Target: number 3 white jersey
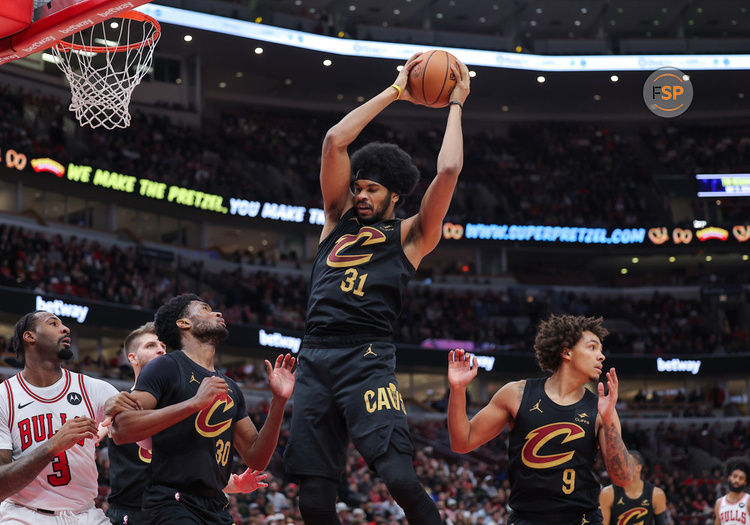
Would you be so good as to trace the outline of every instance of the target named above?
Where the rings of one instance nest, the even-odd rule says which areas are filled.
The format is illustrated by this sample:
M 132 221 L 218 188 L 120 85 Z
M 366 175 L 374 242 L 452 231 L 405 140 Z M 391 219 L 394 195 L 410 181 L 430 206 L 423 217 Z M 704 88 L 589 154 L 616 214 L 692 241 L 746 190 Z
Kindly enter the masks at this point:
M 12 459 L 16 461 L 30 453 L 55 434 L 67 420 L 77 417 L 89 417 L 100 422 L 104 419 L 104 405 L 107 399 L 119 392 L 107 382 L 63 369 L 61 379 L 51 386 L 41 388 L 30 385 L 20 372 L 0 385 L 0 449 L 12 450 Z M 77 443 L 54 458 L 29 485 L 7 499 L 12 502 L 32 508 L 40 508 L 54 511 L 67 510 L 76 511 L 91 506 L 98 492 L 97 471 L 95 460 L 95 439 L 87 439 Z
M 727 502 L 727 496 L 720 497 L 719 512 L 719 516 L 721 525 L 750 525 L 750 514 L 748 511 L 748 505 L 750 502 L 750 495 L 744 494 L 742 498 L 737 502 L 733 504 Z

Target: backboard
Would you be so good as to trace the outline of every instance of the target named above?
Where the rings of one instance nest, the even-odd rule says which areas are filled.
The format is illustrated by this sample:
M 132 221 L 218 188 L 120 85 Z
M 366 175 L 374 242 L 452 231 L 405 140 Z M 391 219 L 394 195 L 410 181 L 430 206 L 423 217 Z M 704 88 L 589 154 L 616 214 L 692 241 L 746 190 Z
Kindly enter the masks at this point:
M 13 0 L 0 2 L 0 65 L 49 48 L 59 40 L 65 37 L 149 2 L 151 0 Z

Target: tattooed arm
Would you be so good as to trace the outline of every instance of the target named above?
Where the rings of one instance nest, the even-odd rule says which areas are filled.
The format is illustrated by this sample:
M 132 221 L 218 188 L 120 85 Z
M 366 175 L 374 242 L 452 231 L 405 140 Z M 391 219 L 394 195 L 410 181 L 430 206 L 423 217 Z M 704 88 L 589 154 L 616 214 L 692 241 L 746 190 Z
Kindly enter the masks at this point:
M 605 397 L 603 383 L 598 383 L 598 411 L 599 427 L 598 434 L 601 453 L 610 478 L 613 484 L 624 487 L 630 483 L 634 474 L 634 467 L 633 460 L 626 448 L 622 438 L 620 421 L 615 409 L 618 395 L 618 382 L 615 369 L 611 368 L 606 374 L 609 394 Z
M 97 432 L 97 423 L 89 418 L 82 417 L 68 420 L 53 437 L 45 442 L 28 454 L 15 461 L 12 460 L 12 451 L 7 449 L 0 450 L 0 500 L 6 499 L 24 488 L 35 479 L 44 468 L 59 454 L 65 451 L 81 439 L 96 438 Z

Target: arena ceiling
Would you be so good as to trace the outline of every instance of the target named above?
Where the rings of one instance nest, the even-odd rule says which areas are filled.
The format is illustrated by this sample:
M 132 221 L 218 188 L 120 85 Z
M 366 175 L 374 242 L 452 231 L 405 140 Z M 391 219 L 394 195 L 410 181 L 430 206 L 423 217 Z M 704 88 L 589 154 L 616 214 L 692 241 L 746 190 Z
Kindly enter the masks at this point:
M 250 4 L 259 12 L 279 12 L 307 18 L 330 17 L 337 23 L 344 25 L 348 19 L 358 24 L 441 30 L 490 35 L 521 36 L 533 38 L 716 37 L 747 36 L 750 25 L 750 9 L 746 0 L 455 0 L 258 0 Z

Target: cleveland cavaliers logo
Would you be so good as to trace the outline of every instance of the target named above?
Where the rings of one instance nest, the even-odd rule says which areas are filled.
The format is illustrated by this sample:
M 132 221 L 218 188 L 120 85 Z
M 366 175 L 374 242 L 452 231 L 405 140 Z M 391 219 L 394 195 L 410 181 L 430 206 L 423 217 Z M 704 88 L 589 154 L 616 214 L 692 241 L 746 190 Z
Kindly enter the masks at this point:
M 221 414 L 226 414 L 234 405 L 234 401 L 229 397 L 225 396 L 216 399 L 211 406 L 205 408 L 198 413 L 195 420 L 195 427 L 197 432 L 201 435 L 208 438 L 212 438 L 217 436 L 229 429 L 232 423 L 232 416 L 227 419 L 222 419 L 220 415 L 215 418 L 221 420 L 213 424 L 211 421 L 216 411 L 223 405 L 223 409 Z
M 328 256 L 326 262 L 329 267 L 339 268 L 355 266 L 369 262 L 373 255 L 372 253 L 356 254 L 343 254 L 347 249 L 362 240 L 361 245 L 362 247 L 386 242 L 387 238 L 380 230 L 370 227 L 362 227 L 357 235 L 350 234 L 344 235 L 338 239 L 335 245 Z
M 646 517 L 648 513 L 648 510 L 642 507 L 637 507 L 627 511 L 623 513 L 619 516 L 617 521 L 617 525 L 644 525 L 644 521 L 634 521 Z
M 558 436 L 565 436 L 560 443 L 565 444 L 585 436 L 585 431 L 578 425 L 568 422 L 560 422 L 542 426 L 528 433 L 525 437 L 526 442 L 522 448 L 521 455 L 523 463 L 528 467 L 536 469 L 542 469 L 551 468 L 565 463 L 571 459 L 574 455 L 575 451 L 546 455 L 540 453 L 542 448 L 549 442 Z
M 152 451 L 141 447 L 139 445 L 138 454 L 139 458 L 143 463 L 147 463 L 147 464 L 151 463 L 152 457 Z

